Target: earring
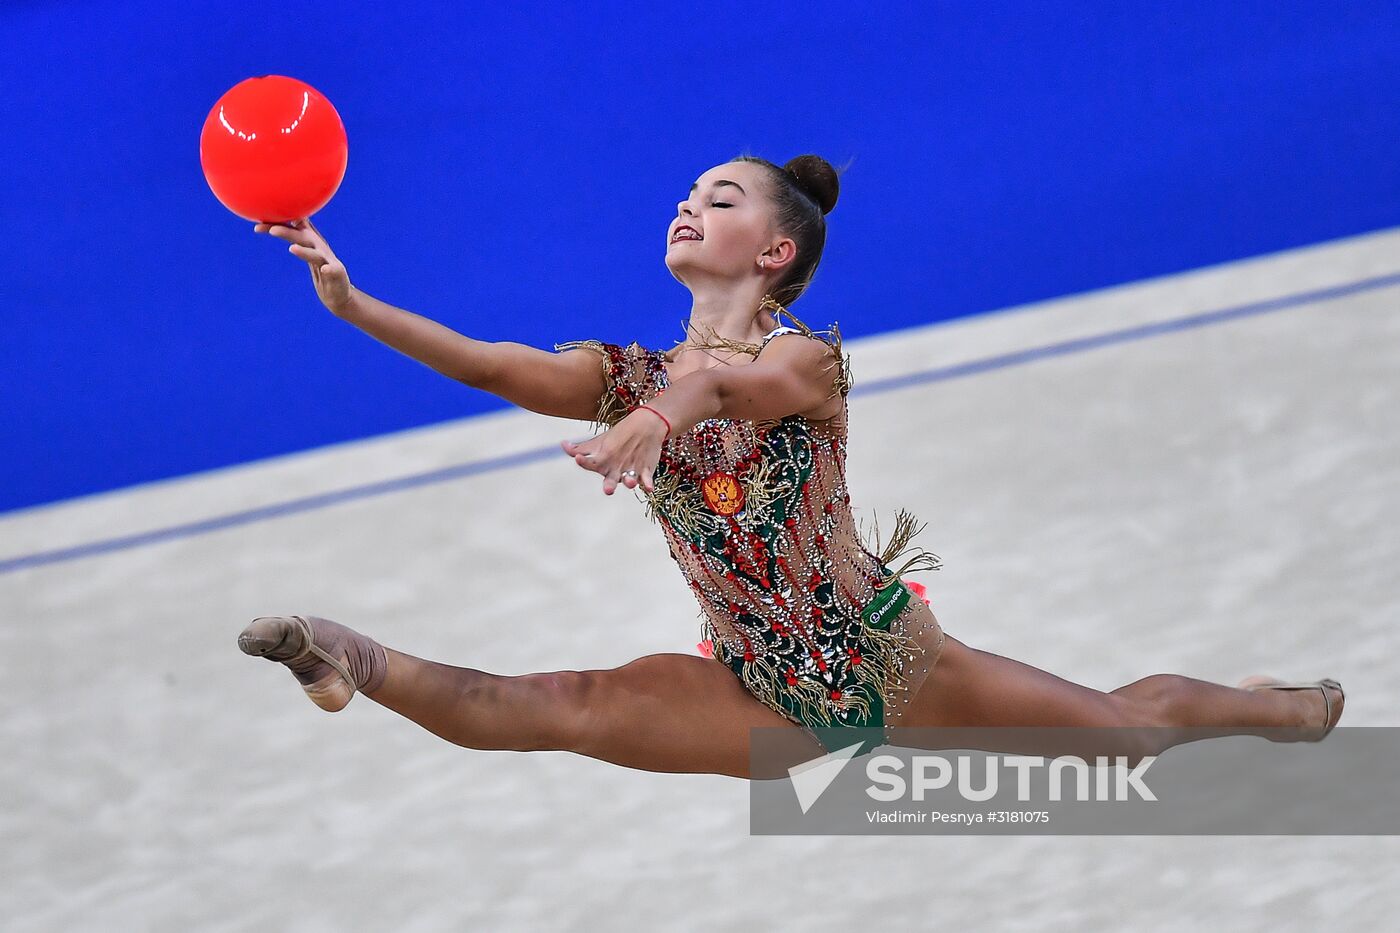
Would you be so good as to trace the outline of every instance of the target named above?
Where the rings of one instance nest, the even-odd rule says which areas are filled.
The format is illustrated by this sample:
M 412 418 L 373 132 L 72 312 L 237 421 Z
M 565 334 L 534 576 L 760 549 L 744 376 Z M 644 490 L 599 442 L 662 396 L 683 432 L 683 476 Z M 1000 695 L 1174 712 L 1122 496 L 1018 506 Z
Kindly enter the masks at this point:
M 766 270 L 766 259 L 760 259 L 759 266 L 760 264 L 760 268 Z

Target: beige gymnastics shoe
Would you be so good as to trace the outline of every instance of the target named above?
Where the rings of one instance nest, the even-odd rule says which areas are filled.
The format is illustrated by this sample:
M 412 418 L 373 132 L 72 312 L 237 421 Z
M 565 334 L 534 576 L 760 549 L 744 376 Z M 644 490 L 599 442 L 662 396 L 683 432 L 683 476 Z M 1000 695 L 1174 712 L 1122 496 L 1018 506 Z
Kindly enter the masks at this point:
M 1340 683 L 1332 678 L 1325 678 L 1319 681 L 1290 683 L 1266 676 L 1258 675 L 1243 679 L 1237 686 L 1242 689 L 1251 690 L 1267 689 L 1290 690 L 1316 689 L 1321 691 L 1325 705 L 1325 718 L 1321 734 L 1307 741 L 1321 741 L 1334 729 L 1340 719 L 1345 696 Z M 1328 690 L 1336 690 L 1339 695 L 1336 719 L 1333 719 L 1333 706 Z
M 257 617 L 238 636 L 238 647 L 246 654 L 280 662 L 289 668 L 313 702 L 323 709 L 334 712 L 343 709 L 350 701 L 356 691 L 371 693 L 381 685 L 387 673 L 387 662 L 383 648 L 371 639 L 343 625 L 320 617 L 295 615 L 283 617 Z

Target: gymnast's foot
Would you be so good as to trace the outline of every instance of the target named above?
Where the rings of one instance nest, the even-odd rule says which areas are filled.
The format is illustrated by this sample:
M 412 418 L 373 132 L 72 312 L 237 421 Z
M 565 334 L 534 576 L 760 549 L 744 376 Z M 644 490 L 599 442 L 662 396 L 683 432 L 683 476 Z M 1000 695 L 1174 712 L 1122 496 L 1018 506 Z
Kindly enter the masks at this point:
M 1292 725 L 1308 728 L 1311 733 L 1310 741 L 1319 741 L 1327 736 L 1338 723 L 1342 715 L 1345 697 L 1340 684 L 1335 680 L 1330 678 L 1308 684 L 1290 683 L 1264 675 L 1253 675 L 1237 683 L 1237 687 L 1248 690 L 1272 689 L 1279 690 L 1295 702 L 1296 720 Z
M 356 691 L 372 693 L 382 684 L 387 672 L 387 662 L 384 649 L 371 639 L 343 625 L 316 616 L 289 616 L 285 617 L 257 617 L 238 636 L 239 647 L 246 654 L 284 663 L 292 672 L 312 701 L 323 709 L 333 712 L 343 709 L 350 701 Z

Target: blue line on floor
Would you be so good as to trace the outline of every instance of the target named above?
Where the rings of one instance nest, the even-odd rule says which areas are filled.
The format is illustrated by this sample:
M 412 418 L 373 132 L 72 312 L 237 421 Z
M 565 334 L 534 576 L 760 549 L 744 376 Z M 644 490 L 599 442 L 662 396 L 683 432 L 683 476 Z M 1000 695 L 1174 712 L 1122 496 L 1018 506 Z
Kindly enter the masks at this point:
M 515 467 L 563 455 L 555 445 L 546 448 L 466 463 L 424 473 L 357 486 L 155 530 L 0 560 L 0 574 L 188 537 L 456 479 Z M 1264 301 L 1123 329 L 967 362 L 854 385 L 850 395 L 876 394 L 927 383 L 949 380 L 1065 355 L 1302 306 L 1400 284 L 1400 272 Z

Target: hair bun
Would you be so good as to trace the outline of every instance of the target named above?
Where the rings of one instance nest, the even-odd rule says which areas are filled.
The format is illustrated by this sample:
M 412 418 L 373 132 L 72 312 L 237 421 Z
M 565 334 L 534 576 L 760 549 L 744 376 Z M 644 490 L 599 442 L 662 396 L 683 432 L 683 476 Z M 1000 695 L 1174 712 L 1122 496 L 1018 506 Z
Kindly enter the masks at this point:
M 839 183 L 837 173 L 827 160 L 814 154 L 804 154 L 789 160 L 784 167 L 800 189 L 816 203 L 824 215 L 830 212 L 835 206 L 839 191 Z

